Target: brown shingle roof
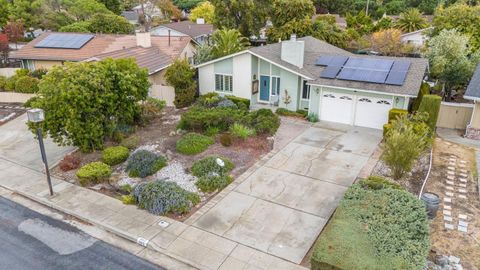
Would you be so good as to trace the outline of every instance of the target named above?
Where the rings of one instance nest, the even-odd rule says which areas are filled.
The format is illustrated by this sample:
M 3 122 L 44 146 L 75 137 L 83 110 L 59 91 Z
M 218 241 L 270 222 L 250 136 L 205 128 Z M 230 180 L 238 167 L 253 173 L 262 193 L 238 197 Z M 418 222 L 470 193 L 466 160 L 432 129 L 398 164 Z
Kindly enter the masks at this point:
M 189 21 L 180 21 L 182 22 L 178 22 L 170 23 L 158 26 L 159 27 L 166 27 L 171 29 L 185 34 L 193 38 L 204 35 L 209 35 L 213 33 L 213 25 L 211 24 L 199 24 Z
M 15 52 L 12 52 L 10 58 L 15 59 L 45 60 L 60 61 L 82 61 L 88 59 L 97 55 L 130 48 L 137 47 L 135 35 L 115 35 L 97 34 L 93 39 L 80 49 L 65 49 L 43 48 L 35 48 L 35 45 L 54 32 L 47 32 L 27 44 L 21 49 Z M 152 46 L 154 46 L 165 54 L 172 58 L 178 57 L 191 40 L 189 37 L 170 37 L 170 46 L 169 43 L 169 37 L 163 36 L 151 36 Z M 67 33 L 55 33 L 58 34 L 69 34 Z

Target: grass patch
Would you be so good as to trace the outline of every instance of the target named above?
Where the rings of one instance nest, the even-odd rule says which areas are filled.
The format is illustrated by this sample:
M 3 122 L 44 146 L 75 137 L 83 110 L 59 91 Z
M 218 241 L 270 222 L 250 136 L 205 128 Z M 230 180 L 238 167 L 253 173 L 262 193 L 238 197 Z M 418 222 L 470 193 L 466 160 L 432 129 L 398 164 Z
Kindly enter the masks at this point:
M 187 155 L 193 155 L 198 154 L 206 150 L 210 145 L 214 144 L 214 140 L 210 137 L 206 136 L 196 133 L 187 133 L 181 138 L 177 141 L 176 146 L 176 150 L 180 153 Z

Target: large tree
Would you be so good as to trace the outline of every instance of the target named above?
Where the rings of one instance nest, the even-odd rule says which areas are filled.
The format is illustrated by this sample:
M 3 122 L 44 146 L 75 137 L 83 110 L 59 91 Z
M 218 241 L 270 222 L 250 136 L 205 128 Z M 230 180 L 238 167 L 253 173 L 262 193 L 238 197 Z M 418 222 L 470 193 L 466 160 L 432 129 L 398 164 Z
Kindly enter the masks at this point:
M 280 40 L 286 40 L 290 38 L 292 34 L 296 34 L 297 37 L 302 37 L 307 36 L 312 34 L 312 20 L 309 18 L 305 18 L 300 20 L 295 19 L 284 24 L 284 25 L 276 27 L 272 27 L 267 30 L 267 34 L 268 38 L 271 42 L 276 42 Z
M 258 34 L 260 29 L 266 25 L 267 18 L 271 15 L 271 0 L 212 0 L 210 1 L 215 7 L 214 25 L 218 28 L 238 29 L 242 35 L 249 37 Z
M 121 59 L 117 60 L 108 59 L 98 62 L 68 63 L 64 66 L 57 66 L 52 69 L 42 79 L 39 85 L 39 98 L 31 105 L 36 108 L 42 108 L 45 112 L 45 120 L 39 125 L 55 142 L 61 145 L 74 145 L 86 152 L 103 148 L 105 138 L 112 135 L 117 125 L 132 124 L 140 111 L 139 102 L 147 98 L 149 83 L 147 70 L 139 68 L 133 59 Z
M 398 20 L 395 24 L 396 27 L 405 33 L 412 32 L 422 29 L 427 27 L 428 25 L 422 14 L 418 9 L 412 8 L 400 14 L 400 16 Z
M 104 4 L 106 8 L 113 12 L 114 13 L 118 15 L 119 14 L 122 12 L 122 2 L 121 4 L 120 0 L 96 0 L 99 2 Z
M 191 21 L 196 22 L 198 18 L 202 18 L 206 21 L 205 22 L 210 24 L 213 23 L 215 14 L 215 8 L 209 1 L 205 1 L 194 8 L 191 11 L 189 18 Z
M 353 29 L 361 35 L 364 35 L 370 33 L 374 26 L 373 21 L 371 17 L 367 15 L 365 11 L 361 11 L 356 15 L 354 15 L 349 13 L 348 12 L 346 17 L 347 27 Z
M 295 20 L 299 21 L 307 18 L 311 19 L 311 18 L 315 13 L 315 8 L 311 0 L 273 0 L 273 13 L 271 17 L 271 20 L 275 28 L 276 27 L 280 27 L 289 22 Z
M 249 44 L 248 40 L 244 37 L 241 34 L 238 30 L 234 29 L 223 29 L 221 30 L 217 30 L 213 33 L 211 38 L 212 46 L 212 55 L 216 58 L 222 57 L 228 55 L 241 51 L 247 48 Z
M 316 20 L 313 24 L 312 34 L 311 35 L 316 38 L 322 40 L 326 41 L 328 43 L 341 48 L 347 48 L 347 37 L 343 30 L 338 27 L 335 23 L 328 22 L 324 20 Z
M 204 1 L 205 0 L 173 0 L 173 3 L 181 9 L 184 10 L 190 10 L 194 8 L 200 4 L 200 3 Z
M 89 25 L 88 26 L 89 31 L 93 33 L 119 34 L 131 34 L 134 30 L 134 26 L 129 23 L 125 18 L 114 14 L 100 14 L 102 13 L 94 15 L 90 20 L 87 21 Z
M 373 50 L 379 52 L 383 55 L 388 56 L 402 56 L 412 51 L 413 51 L 413 47 L 403 43 L 401 39 L 402 32 L 397 29 L 386 29 L 373 33 L 371 36 L 371 46 Z
M 0 27 L 2 27 L 5 25 L 9 18 L 8 19 L 9 13 L 9 4 L 7 0 L 0 0 Z

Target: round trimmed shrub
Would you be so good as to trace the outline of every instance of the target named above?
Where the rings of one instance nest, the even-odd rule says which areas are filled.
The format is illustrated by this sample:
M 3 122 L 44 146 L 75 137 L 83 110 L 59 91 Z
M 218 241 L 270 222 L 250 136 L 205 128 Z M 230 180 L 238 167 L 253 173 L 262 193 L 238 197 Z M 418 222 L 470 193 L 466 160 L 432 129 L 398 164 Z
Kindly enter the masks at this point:
M 195 184 L 201 191 L 205 193 L 209 193 L 214 192 L 218 190 L 221 190 L 231 183 L 233 181 L 232 177 L 231 177 L 227 175 L 221 175 L 211 174 L 211 175 L 200 177 Z
M 140 138 L 138 136 L 134 135 L 131 136 L 126 138 L 121 141 L 120 145 L 125 147 L 131 150 L 136 148 L 140 142 Z
M 140 177 L 142 178 L 151 175 L 155 173 L 159 170 L 167 165 L 165 157 L 156 154 L 146 150 L 140 150 L 133 153 L 128 159 L 128 163 L 126 169 L 130 177 Z
M 116 146 L 114 147 L 109 147 L 103 150 L 102 154 L 102 158 L 103 162 L 109 165 L 113 166 L 121 163 L 125 161 L 126 161 L 129 155 L 129 150 L 127 147 L 121 146 Z
M 91 183 L 100 183 L 108 180 L 111 175 L 112 171 L 109 165 L 102 162 L 93 162 L 87 164 L 79 169 L 76 173 L 76 175 L 79 179 L 81 186 L 85 186 Z
M 260 109 L 249 114 L 247 118 L 248 125 L 255 130 L 257 134 L 267 134 L 271 135 L 275 133 L 278 129 L 280 125 L 280 118 L 269 109 Z
M 217 173 L 215 174 L 221 175 L 229 173 L 235 166 L 229 159 L 224 157 L 218 156 L 209 156 L 196 161 L 192 165 L 191 170 L 193 175 L 199 177 L 206 176 L 212 173 Z M 222 168 L 217 162 L 217 158 L 223 161 L 224 165 Z
M 231 134 L 227 133 L 220 135 L 220 142 L 223 146 L 228 147 L 232 145 L 233 143 L 233 139 Z
M 134 189 L 133 194 L 139 207 L 145 209 L 153 214 L 162 215 L 169 213 L 180 214 L 188 213 L 192 207 L 200 202 L 200 197 L 196 194 L 185 190 L 173 182 L 160 181 L 159 180 L 150 182 L 138 184 Z
M 23 77 L 18 78 L 15 83 L 15 91 L 21 93 L 34 93 L 38 92 L 38 86 L 39 80 L 35 78 L 27 76 L 23 76 Z
M 181 138 L 177 141 L 176 146 L 176 150 L 180 153 L 187 155 L 193 155 L 198 154 L 206 150 L 210 145 L 214 144 L 214 140 L 210 137 L 196 133 L 187 133 Z

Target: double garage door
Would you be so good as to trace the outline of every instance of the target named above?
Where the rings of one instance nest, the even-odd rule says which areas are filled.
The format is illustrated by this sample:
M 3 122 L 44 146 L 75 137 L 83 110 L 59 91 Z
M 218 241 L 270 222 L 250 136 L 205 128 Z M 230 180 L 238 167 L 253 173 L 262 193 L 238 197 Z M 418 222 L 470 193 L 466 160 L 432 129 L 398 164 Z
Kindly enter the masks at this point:
M 388 122 L 388 112 L 392 107 L 392 98 L 377 98 L 351 94 L 346 94 L 324 91 L 323 94 L 320 106 L 320 116 L 321 120 L 341 123 L 371 128 L 380 129 Z

